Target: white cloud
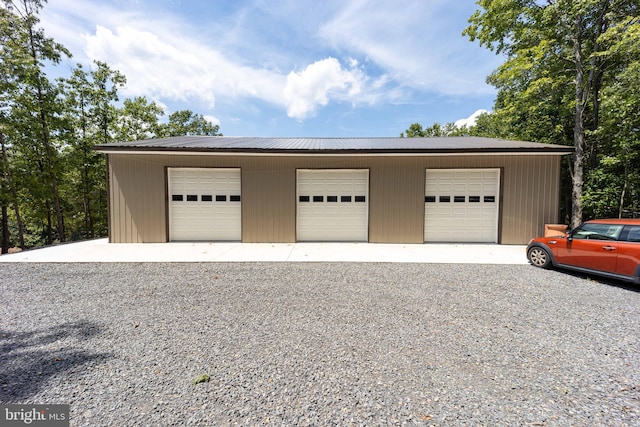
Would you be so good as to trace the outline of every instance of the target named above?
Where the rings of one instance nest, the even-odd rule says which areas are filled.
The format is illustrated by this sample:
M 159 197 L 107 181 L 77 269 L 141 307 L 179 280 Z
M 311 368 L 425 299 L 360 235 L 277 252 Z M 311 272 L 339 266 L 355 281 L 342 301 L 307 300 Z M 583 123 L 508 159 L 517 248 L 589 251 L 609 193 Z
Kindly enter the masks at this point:
M 210 115 L 203 115 L 204 119 L 208 121 L 214 125 L 220 125 L 220 121 L 217 117 Z
M 160 32 L 152 32 L 128 26 L 117 27 L 115 31 L 98 25 L 94 34 L 86 36 L 86 53 L 89 58 L 106 61 L 127 76 L 127 86 L 122 92 L 126 95 L 144 95 L 180 101 L 197 99 L 213 108 L 217 94 L 230 97 L 243 96 L 254 97 L 269 102 L 282 104 L 281 94 L 274 88 L 281 87 L 285 78 L 279 74 L 264 70 L 247 67 L 230 61 L 220 53 L 194 40 Z
M 361 93 L 365 78 L 362 72 L 356 68 L 348 70 L 343 68 L 337 59 L 330 57 L 309 65 L 301 72 L 291 72 L 287 77 L 287 82 L 283 92 L 287 107 L 287 116 L 301 120 L 314 116 L 319 106 L 326 106 L 331 98 L 339 100 L 346 100 L 356 97 Z
M 383 69 L 398 83 L 404 86 L 449 95 L 487 94 L 494 91 L 483 81 L 497 63 L 486 59 L 494 57 L 492 53 L 481 50 L 461 35 L 470 14 L 469 3 L 445 0 L 416 1 L 412 0 L 398 0 L 391 2 L 384 0 L 352 0 L 331 19 L 321 26 L 319 34 L 337 49 L 349 51 L 352 56 L 356 51 Z
M 482 114 L 489 113 L 487 110 L 481 109 L 479 109 L 476 111 L 470 116 L 468 118 L 460 119 L 454 122 L 455 126 L 459 128 L 464 126 L 469 127 L 475 126 L 477 118 Z
M 202 33 L 202 29 L 174 14 L 144 10 L 148 5 L 141 3 L 121 5 L 80 0 L 57 0 L 47 5 L 43 11 L 42 22 L 49 36 L 69 47 L 76 57 L 71 60 L 85 63 L 95 60 L 104 61 L 127 77 L 127 86 L 120 91 L 125 96 L 146 96 L 150 99 L 202 104 L 208 108 L 213 108 L 217 98 L 223 97 L 232 99 L 240 97 L 258 99 L 268 103 L 283 106 L 282 89 L 287 77 L 281 73 L 261 66 L 250 66 L 248 58 L 234 57 L 234 51 L 219 43 L 212 43 L 212 38 L 219 41 L 233 31 L 221 24 L 205 26 L 213 33 Z
M 288 116 L 299 121 L 315 116 L 320 109 L 334 103 L 365 104 L 410 104 L 434 94 L 447 96 L 486 95 L 494 91 L 482 82 L 494 66 L 487 58 L 491 55 L 460 35 L 474 6 L 469 2 L 397 0 L 347 0 L 326 2 L 289 0 L 275 3 L 263 0 L 239 0 L 232 2 L 209 2 L 202 0 L 191 2 L 165 2 L 112 0 L 100 2 L 88 0 L 56 0 L 46 5 L 42 18 L 48 35 L 68 46 L 77 57 L 72 60 L 85 63 L 95 59 L 104 61 L 127 76 L 127 87 L 120 91 L 123 96 L 143 95 L 172 107 L 176 103 L 201 111 L 213 112 L 228 121 L 235 117 L 260 117 L 260 111 L 286 111 Z

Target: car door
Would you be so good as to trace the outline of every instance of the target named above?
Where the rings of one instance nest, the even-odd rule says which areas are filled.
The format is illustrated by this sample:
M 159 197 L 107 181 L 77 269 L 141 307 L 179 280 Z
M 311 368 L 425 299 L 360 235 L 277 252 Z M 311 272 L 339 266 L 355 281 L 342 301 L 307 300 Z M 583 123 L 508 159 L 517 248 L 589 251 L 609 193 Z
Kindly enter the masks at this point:
M 623 227 L 622 225 L 616 225 L 592 223 L 585 223 L 571 232 L 565 245 L 558 247 L 558 251 L 556 257 L 556 261 L 560 264 L 613 273 L 616 272 L 618 252 L 618 239 Z
M 617 268 L 616 273 L 627 276 L 633 276 L 636 274 L 636 270 L 640 264 L 640 226 L 636 225 L 626 225 L 621 235 L 619 243 L 618 253 Z

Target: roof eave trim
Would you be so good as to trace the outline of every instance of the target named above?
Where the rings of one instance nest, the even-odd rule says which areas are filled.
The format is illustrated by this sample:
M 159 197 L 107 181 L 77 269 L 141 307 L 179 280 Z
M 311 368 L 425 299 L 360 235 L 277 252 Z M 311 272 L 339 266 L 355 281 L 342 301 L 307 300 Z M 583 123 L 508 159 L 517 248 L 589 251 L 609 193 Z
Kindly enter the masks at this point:
M 421 156 L 444 155 L 568 155 L 575 151 L 571 148 L 514 148 L 451 149 L 418 150 L 414 149 L 400 149 L 392 150 L 388 149 L 374 150 L 367 149 L 359 150 L 276 150 L 254 149 L 216 149 L 160 148 L 154 147 L 150 149 L 138 147 L 131 148 L 127 147 L 96 147 L 96 151 L 107 154 L 166 155 L 213 155 L 236 156 L 296 156 L 311 155 L 340 156 Z

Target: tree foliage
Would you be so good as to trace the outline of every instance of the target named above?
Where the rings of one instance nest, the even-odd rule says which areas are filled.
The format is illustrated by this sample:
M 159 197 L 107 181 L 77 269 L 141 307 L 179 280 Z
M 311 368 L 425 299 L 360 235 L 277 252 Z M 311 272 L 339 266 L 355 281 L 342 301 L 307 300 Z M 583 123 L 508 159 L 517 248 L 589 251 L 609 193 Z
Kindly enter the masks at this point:
M 439 137 L 460 136 L 469 135 L 469 129 L 465 126 L 459 127 L 452 123 L 445 124 L 444 126 L 436 122 L 429 127 L 423 129 L 422 125 L 418 123 L 414 123 L 404 132 L 400 134 L 400 137 L 410 137 L 408 138 L 417 137 Z
M 469 19 L 469 27 L 463 32 L 469 38 L 503 56 L 506 60 L 486 80 L 498 90 L 492 113 L 478 118 L 475 126 L 469 129 L 469 134 L 572 145 L 575 151 L 572 159 L 563 161 L 565 178 L 563 184 L 564 213 L 573 226 L 577 225 L 584 217 L 633 215 L 639 211 L 638 202 L 640 191 L 638 152 L 638 131 L 640 127 L 638 109 L 638 89 L 640 82 L 640 64 L 639 0 L 548 0 L 544 2 L 532 0 L 479 0 L 478 9 Z
M 145 97 L 136 97 L 132 99 L 126 99 L 123 106 L 118 112 L 118 117 L 116 129 L 116 140 L 125 141 L 141 140 L 151 138 L 164 138 L 168 137 L 201 135 L 202 136 L 221 136 L 218 126 L 205 119 L 203 115 L 194 113 L 190 110 L 179 110 L 169 115 L 167 123 L 162 123 L 161 118 L 164 114 L 163 109 L 157 103 L 150 101 Z
M 106 167 L 104 157 L 94 151 L 94 145 L 117 141 L 128 141 L 156 137 L 187 135 L 219 135 L 219 127 L 209 122 L 201 115 L 185 110 L 172 113 L 167 123 L 161 121 L 164 111 L 158 104 L 141 96 L 119 102 L 118 92 L 126 83 L 126 77 L 105 63 L 96 61 L 89 70 L 78 64 L 67 77 L 53 80 L 46 75 L 46 67 L 55 67 L 63 57 L 71 57 L 71 53 L 62 45 L 47 37 L 39 26 L 38 13 L 45 4 L 45 0 L 0 0 L 0 213 L 2 220 L 0 243 L 4 254 L 10 246 L 30 247 L 78 239 L 104 236 L 107 231 L 107 210 Z
M 39 27 L 37 15 L 42 6 L 41 0 L 23 0 L 19 2 L 4 0 L 2 10 L 2 19 L 1 30 L 9 34 L 3 35 L 2 60 L 8 62 L 7 70 L 12 75 L 6 79 L 13 83 L 9 88 L 11 92 L 4 95 L 9 111 L 6 115 L 7 125 L 5 137 L 10 138 L 10 144 L 19 147 L 22 155 L 20 160 L 30 163 L 29 189 L 35 205 L 32 213 L 36 220 L 47 221 L 46 240 L 50 244 L 56 238 L 64 242 L 66 235 L 60 189 L 61 164 L 58 135 L 61 123 L 57 120 L 60 113 L 59 86 L 47 78 L 44 72 L 45 62 L 58 63 L 62 56 L 70 56 L 69 52 L 61 45 L 46 37 Z
M 582 220 L 585 197 L 585 181 L 588 189 L 589 177 L 601 154 L 602 145 L 596 136 L 602 129 L 602 96 L 628 67 L 628 59 L 616 54 L 614 46 L 620 40 L 634 41 L 629 36 L 629 28 L 637 25 L 640 6 L 638 0 L 550 0 L 544 3 L 528 0 L 480 0 L 479 8 L 469 20 L 470 26 L 464 31 L 469 38 L 505 56 L 507 60 L 487 79 L 499 90 L 495 108 L 496 113 L 509 123 L 509 128 L 517 137 L 546 142 L 559 142 L 573 145 L 575 150 L 569 169 L 572 184 L 571 211 L 570 221 L 575 227 Z
M 117 90 L 126 83 L 126 78 L 120 73 L 111 69 L 106 63 L 95 61 L 93 70 L 86 72 L 81 64 L 77 65 L 70 78 L 64 80 L 66 105 L 65 114 L 67 131 L 65 138 L 67 143 L 63 152 L 67 168 L 66 181 L 69 190 L 66 198 L 70 205 L 70 217 L 73 222 L 73 229 L 77 238 L 84 237 L 92 238 L 98 235 L 105 235 L 107 228 L 107 211 L 106 190 L 104 181 L 105 167 L 105 159 L 92 148 L 96 143 L 105 144 L 111 142 L 117 116 L 117 109 L 111 104 L 118 100 Z
M 196 114 L 189 110 L 179 110 L 169 115 L 169 119 L 167 124 L 161 127 L 160 132 L 158 136 L 165 137 L 198 135 L 215 136 L 220 136 L 219 130 L 219 126 L 213 124 L 204 118 L 204 116 L 200 114 Z

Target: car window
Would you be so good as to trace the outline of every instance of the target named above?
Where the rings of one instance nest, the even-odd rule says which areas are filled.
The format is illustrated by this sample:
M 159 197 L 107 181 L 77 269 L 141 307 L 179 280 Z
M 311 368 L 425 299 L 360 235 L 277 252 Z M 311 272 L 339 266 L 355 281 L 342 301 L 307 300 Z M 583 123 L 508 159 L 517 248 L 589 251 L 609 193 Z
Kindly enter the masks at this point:
M 622 236 L 622 240 L 623 240 L 631 242 L 640 242 L 640 226 L 636 226 L 631 225 L 627 226 L 626 225 L 624 232 Z
M 596 224 L 598 223 L 585 223 L 572 232 L 572 237 L 575 239 L 585 239 L 608 240 L 618 240 L 624 225 Z

